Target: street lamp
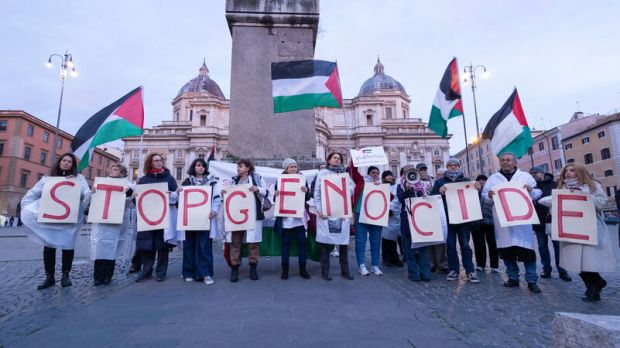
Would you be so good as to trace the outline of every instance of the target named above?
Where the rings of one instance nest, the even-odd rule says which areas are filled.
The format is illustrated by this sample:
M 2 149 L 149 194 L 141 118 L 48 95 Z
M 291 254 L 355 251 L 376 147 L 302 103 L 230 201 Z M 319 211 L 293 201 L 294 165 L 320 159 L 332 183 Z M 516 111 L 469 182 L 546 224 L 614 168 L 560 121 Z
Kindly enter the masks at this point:
M 64 55 L 56 54 L 50 55 L 46 64 L 47 68 L 52 68 L 52 58 L 56 57 L 60 59 L 61 65 L 60 71 L 61 87 L 60 99 L 59 103 L 56 127 L 51 159 L 53 164 L 56 159 L 56 155 L 58 147 L 59 135 L 59 126 L 61 114 L 63 97 L 64 89 L 64 83 L 67 77 L 67 72 L 70 71 L 71 76 L 76 77 L 78 74 L 73 59 L 72 54 L 67 51 Z
M 486 67 L 484 65 L 480 65 L 474 66 L 470 63 L 470 64 L 465 66 L 464 71 L 464 84 L 468 84 L 468 74 L 471 83 L 473 98 L 475 117 L 477 135 L 478 143 L 480 140 L 480 131 L 477 112 L 476 95 L 476 69 L 481 68 L 483 69 L 482 78 L 488 78 L 490 74 Z M 478 158 L 480 165 L 480 171 L 483 175 L 484 171 L 484 163 L 482 157 L 482 149 L 481 144 L 478 144 Z

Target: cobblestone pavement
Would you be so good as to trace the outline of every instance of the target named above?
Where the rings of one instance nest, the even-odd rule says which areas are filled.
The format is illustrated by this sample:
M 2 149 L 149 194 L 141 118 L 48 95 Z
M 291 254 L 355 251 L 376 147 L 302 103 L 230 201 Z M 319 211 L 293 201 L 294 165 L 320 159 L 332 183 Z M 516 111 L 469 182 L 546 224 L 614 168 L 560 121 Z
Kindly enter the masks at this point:
M 220 242 L 214 246 L 217 284 L 208 289 L 211 303 L 197 314 L 211 309 L 209 320 L 239 323 L 238 329 L 257 330 L 268 336 L 261 341 L 264 345 L 285 346 L 286 342 L 301 342 L 303 346 L 312 346 L 309 342 L 326 346 L 364 346 L 433 346 L 440 343 L 444 346 L 498 346 L 539 347 L 553 345 L 552 322 L 555 312 L 570 312 L 620 315 L 620 272 L 602 275 L 609 281 L 601 302 L 592 304 L 581 301 L 584 285 L 575 273 L 570 283 L 559 280 L 555 272 L 552 279 L 540 279 L 541 295 L 529 292 L 523 279 L 520 288 L 505 288 L 500 285 L 506 274 L 478 272 L 481 284 L 466 283 L 464 276 L 458 281 L 447 282 L 442 274 L 434 274 L 430 283 L 408 281 L 405 268 L 384 268 L 384 277 L 356 275 L 355 280 L 348 282 L 335 277 L 333 282 L 322 281 L 318 276 L 318 263 L 310 262 L 309 269 L 314 278 L 308 281 L 298 280 L 294 259 L 291 265 L 291 279 L 285 283 L 279 279 L 279 258 L 261 257 L 261 280 L 255 283 L 248 280 L 243 268 L 241 283 L 232 285 L 226 279 L 228 271 L 222 258 Z M 72 273 L 73 287 L 63 288 L 58 284 L 52 289 L 37 292 L 36 286 L 43 278 L 42 260 L 0 262 L 0 346 L 35 346 L 54 336 L 53 332 L 72 325 L 67 321 L 78 322 L 92 320 L 95 326 L 112 318 L 108 306 L 136 305 L 122 313 L 135 316 L 144 314 L 146 305 L 137 303 L 142 295 L 149 296 L 160 290 L 153 283 L 137 284 L 126 273 L 127 265 L 118 265 L 111 286 L 92 287 L 92 262 L 85 258 L 77 258 Z M 124 337 L 119 330 L 119 345 L 141 345 L 131 341 L 143 331 L 155 336 L 171 330 L 169 341 L 153 341 L 152 346 L 183 346 L 190 341 L 178 339 L 178 335 L 209 335 L 196 326 L 182 325 L 185 310 L 190 316 L 192 308 L 187 298 L 205 296 L 204 289 L 197 285 L 189 287 L 180 279 L 180 254 L 176 252 L 171 255 L 168 280 L 162 289 L 179 300 L 176 306 L 167 306 L 166 319 L 138 326 Z M 308 325 L 319 325 L 324 314 L 325 322 L 342 327 L 344 337 L 357 337 L 359 341 L 319 341 L 313 336 L 293 337 L 280 341 L 268 335 L 280 335 L 274 323 L 287 327 L 299 320 L 307 320 Z M 222 336 L 230 337 L 229 331 L 212 331 L 214 342 L 227 343 L 231 340 L 218 341 Z M 79 329 L 89 336 L 96 329 L 82 323 Z M 237 304 L 245 309 L 236 316 L 227 312 L 228 305 L 238 310 Z M 355 269 L 352 246 L 350 256 L 351 271 Z M 332 273 L 337 275 L 337 260 L 332 261 Z M 279 300 L 300 295 L 314 298 L 295 299 Z M 68 346 L 77 346 L 79 341 L 69 341 Z M 235 292 L 233 305 L 230 299 L 231 289 Z M 94 346 L 115 346 L 98 342 Z M 617 234 L 614 234 L 614 245 L 618 245 Z M 250 305 L 259 297 L 262 302 Z M 253 319 L 246 323 L 243 319 L 248 317 Z M 381 334 L 371 332 L 380 329 Z

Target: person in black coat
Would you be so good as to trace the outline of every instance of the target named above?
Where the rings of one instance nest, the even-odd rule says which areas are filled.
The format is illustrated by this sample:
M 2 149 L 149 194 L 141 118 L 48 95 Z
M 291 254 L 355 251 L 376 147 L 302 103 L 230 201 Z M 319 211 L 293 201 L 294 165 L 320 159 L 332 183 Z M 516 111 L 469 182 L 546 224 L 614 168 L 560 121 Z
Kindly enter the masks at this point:
M 141 282 L 152 277 L 152 272 L 156 255 L 157 259 L 156 275 L 157 281 L 165 281 L 167 272 L 168 263 L 169 245 L 164 241 L 164 229 L 162 229 L 147 231 L 141 231 L 137 233 L 136 247 L 136 251 L 141 254 L 143 267 L 135 281 Z M 164 167 L 164 160 L 163 156 L 157 153 L 151 153 L 146 157 L 144 165 L 144 176 L 139 179 L 138 184 L 167 183 L 169 192 L 176 195 L 177 185 L 175 178 L 171 176 L 170 171 Z

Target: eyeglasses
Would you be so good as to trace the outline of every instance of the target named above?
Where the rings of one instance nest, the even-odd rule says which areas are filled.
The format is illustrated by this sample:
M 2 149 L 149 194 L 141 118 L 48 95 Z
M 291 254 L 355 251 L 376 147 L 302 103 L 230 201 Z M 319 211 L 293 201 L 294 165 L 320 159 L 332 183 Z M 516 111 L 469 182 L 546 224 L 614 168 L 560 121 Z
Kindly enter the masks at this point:
M 152 162 L 161 162 L 164 160 L 160 159 L 153 159 Z

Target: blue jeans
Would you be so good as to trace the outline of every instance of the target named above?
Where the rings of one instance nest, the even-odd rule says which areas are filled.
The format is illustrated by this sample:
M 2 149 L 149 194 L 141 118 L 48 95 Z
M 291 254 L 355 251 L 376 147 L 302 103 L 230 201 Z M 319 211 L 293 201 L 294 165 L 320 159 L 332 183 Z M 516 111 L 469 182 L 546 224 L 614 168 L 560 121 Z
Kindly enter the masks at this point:
M 365 264 L 365 250 L 368 237 L 370 235 L 371 262 L 372 266 L 379 266 L 379 261 L 381 242 L 381 235 L 382 227 L 380 226 L 372 225 L 359 222 L 359 214 L 355 214 L 355 247 L 356 257 L 358 265 Z
M 424 247 L 412 249 L 411 246 L 411 236 L 408 224 L 405 219 L 402 219 L 406 222 L 401 224 L 401 238 L 405 259 L 407 265 L 408 277 L 411 280 L 421 280 L 421 278 L 430 279 L 431 270 L 429 258 L 428 247 Z
M 527 283 L 536 283 L 538 279 L 536 272 L 536 261 L 530 262 L 524 262 L 525 272 L 525 279 Z M 519 282 L 519 269 L 517 261 L 505 260 L 504 258 L 504 262 L 506 266 L 508 278 Z
M 548 246 L 548 235 L 543 231 L 536 231 L 536 235 L 538 244 L 538 248 L 543 268 L 544 273 L 551 273 L 552 270 L 550 252 Z M 564 273 L 567 271 L 559 266 L 560 256 L 560 247 L 558 241 L 552 241 L 554 251 L 555 259 L 555 264 L 557 269 L 559 273 Z
M 289 229 L 282 228 L 281 262 L 284 266 L 284 264 L 288 265 L 289 263 L 290 250 L 293 236 L 297 239 L 298 261 L 298 265 L 305 265 L 307 257 L 305 229 L 303 225 Z
M 186 239 L 183 243 L 183 257 L 182 274 L 184 278 L 189 278 L 200 279 L 208 276 L 213 277 L 214 273 L 213 266 L 212 239 L 210 237 L 210 231 L 186 231 Z
M 470 236 L 470 232 L 465 223 L 460 225 L 448 224 L 447 247 L 448 267 L 450 271 L 459 272 L 460 268 L 459 260 L 456 247 L 457 237 L 460 247 L 463 266 L 467 273 L 473 273 L 474 269 L 472 257 L 472 251 L 469 245 Z

